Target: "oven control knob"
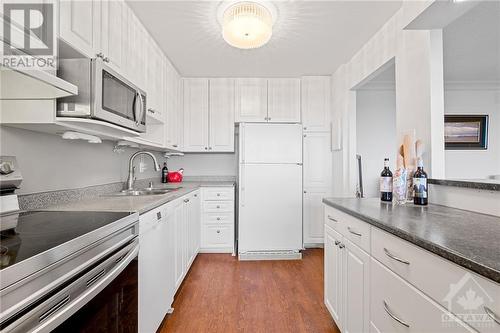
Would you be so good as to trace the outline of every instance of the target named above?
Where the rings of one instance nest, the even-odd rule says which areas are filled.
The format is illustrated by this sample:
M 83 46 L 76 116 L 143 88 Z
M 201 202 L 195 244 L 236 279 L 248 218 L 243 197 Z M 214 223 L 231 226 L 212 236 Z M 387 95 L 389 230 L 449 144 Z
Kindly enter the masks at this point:
M 5 175 L 9 174 L 13 172 L 14 172 L 14 170 L 12 166 L 9 162 L 1 162 L 0 165 L 0 174 Z

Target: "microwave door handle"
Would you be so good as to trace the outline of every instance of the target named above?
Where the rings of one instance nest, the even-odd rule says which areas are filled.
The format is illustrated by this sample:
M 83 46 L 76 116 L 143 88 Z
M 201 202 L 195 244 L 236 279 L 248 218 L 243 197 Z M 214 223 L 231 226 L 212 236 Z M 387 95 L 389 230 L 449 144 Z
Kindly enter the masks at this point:
M 142 117 L 142 113 L 141 111 L 143 107 L 143 104 L 141 95 L 139 91 L 136 91 L 136 98 L 134 102 L 133 109 L 133 114 L 136 126 L 139 126 L 140 122 L 140 120 Z M 139 103 L 139 107 L 138 105 Z

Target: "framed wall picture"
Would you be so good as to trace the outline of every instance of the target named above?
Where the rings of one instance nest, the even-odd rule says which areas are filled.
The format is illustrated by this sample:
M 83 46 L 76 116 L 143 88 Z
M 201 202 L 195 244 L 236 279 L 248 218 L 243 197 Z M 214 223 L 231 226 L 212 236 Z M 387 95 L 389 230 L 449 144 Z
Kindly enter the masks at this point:
M 445 143 L 445 150 L 483 150 L 487 149 L 488 125 L 488 115 L 445 115 L 444 127 Z

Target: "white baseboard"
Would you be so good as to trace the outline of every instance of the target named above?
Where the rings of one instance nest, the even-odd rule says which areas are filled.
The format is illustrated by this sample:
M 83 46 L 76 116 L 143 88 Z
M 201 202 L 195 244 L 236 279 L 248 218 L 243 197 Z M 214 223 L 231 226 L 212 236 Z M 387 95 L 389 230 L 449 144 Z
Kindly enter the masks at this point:
M 272 251 L 268 252 L 247 252 L 238 254 L 238 259 L 241 261 L 264 260 L 298 260 L 302 259 L 302 254 L 297 251 Z

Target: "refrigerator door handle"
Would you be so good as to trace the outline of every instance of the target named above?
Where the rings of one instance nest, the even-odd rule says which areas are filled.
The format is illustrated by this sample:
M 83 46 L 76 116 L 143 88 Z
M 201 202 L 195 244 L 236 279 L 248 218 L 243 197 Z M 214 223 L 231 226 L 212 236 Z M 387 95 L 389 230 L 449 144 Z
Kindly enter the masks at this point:
M 244 207 L 245 205 L 245 187 L 244 168 L 245 168 L 244 164 L 241 165 L 240 176 L 241 180 L 240 187 L 241 191 L 240 192 L 240 203 L 241 207 Z

